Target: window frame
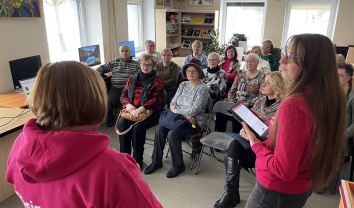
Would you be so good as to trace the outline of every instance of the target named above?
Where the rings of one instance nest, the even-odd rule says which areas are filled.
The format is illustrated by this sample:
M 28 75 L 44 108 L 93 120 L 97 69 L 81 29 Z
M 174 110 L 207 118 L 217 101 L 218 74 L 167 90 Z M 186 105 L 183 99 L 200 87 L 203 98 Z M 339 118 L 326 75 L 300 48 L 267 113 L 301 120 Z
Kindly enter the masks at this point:
M 142 0 L 130 0 L 128 1 L 127 2 L 127 7 L 130 3 L 131 6 L 133 4 L 138 5 L 138 29 L 139 31 L 138 40 L 141 44 L 141 46 L 137 46 L 135 42 L 134 43 L 136 53 L 137 51 L 141 51 L 145 50 L 145 47 L 143 39 L 143 26 L 142 15 L 143 17 L 142 10 Z M 128 40 L 129 38 L 129 30 L 128 32 Z M 129 18 L 128 13 L 127 14 L 127 18 Z M 128 41 L 130 41 L 129 39 Z M 129 23 L 129 20 L 128 21 Z
M 336 20 L 338 12 L 339 0 L 310 0 L 312 1 L 304 0 L 288 0 L 286 8 L 286 12 L 284 21 L 282 37 L 281 44 L 281 48 L 285 48 L 285 46 L 287 39 L 288 34 L 290 17 L 291 13 L 291 9 L 292 5 L 300 5 L 309 4 L 313 5 L 320 4 L 318 5 L 325 4 L 330 4 L 331 6 L 330 13 L 327 30 L 326 35 L 326 36 L 332 40 L 334 35 Z
M 220 28 L 220 34 L 226 34 L 226 27 L 227 13 L 226 11 L 227 3 L 243 3 L 241 2 L 250 3 L 264 3 L 263 19 L 261 31 L 260 44 L 262 43 L 264 35 L 264 30 L 266 17 L 267 5 L 267 0 L 221 0 L 220 17 L 220 23 L 221 21 Z M 220 35 L 219 40 L 222 43 L 226 43 L 225 36 L 226 35 Z M 250 47 L 249 43 L 248 45 L 247 43 L 247 47 Z

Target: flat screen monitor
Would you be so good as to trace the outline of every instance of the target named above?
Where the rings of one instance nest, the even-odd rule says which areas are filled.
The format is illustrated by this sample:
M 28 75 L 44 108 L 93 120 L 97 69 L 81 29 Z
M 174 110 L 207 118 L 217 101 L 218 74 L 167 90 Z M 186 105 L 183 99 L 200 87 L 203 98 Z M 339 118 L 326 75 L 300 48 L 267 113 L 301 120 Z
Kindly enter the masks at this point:
M 91 66 L 99 65 L 101 64 L 100 53 L 99 45 L 90 45 L 92 46 L 87 46 L 79 48 L 79 56 L 80 62 L 86 65 Z
M 131 56 L 134 57 L 135 57 L 135 52 L 134 41 L 123 41 L 125 42 L 121 42 L 120 41 L 119 46 L 124 45 L 126 45 L 130 47 L 131 51 Z
M 14 88 L 15 90 L 21 88 L 20 82 L 18 81 L 30 78 L 36 76 L 38 71 L 42 65 L 40 55 L 35 55 L 37 56 L 28 57 L 20 59 L 9 61 L 10 69 L 12 77 Z

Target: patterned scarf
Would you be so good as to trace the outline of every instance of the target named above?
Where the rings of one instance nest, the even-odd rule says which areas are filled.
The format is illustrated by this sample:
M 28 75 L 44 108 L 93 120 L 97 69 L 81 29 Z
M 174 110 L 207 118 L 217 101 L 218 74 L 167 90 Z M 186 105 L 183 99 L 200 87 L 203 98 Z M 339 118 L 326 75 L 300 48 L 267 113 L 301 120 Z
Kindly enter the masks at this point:
M 138 80 L 142 83 L 143 87 L 143 89 L 141 95 L 141 106 L 148 102 L 149 99 L 148 98 L 149 92 L 152 85 L 157 79 L 158 77 L 155 70 L 153 70 L 149 73 L 144 73 L 140 70 L 134 74 L 129 84 L 128 90 L 128 94 L 129 102 L 133 104 L 134 94 L 136 86 Z

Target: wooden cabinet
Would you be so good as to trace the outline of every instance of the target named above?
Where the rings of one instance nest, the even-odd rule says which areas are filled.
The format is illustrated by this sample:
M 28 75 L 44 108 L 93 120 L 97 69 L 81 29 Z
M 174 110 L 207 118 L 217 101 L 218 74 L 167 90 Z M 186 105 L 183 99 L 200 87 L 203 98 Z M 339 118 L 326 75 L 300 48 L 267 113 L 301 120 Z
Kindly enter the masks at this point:
M 155 12 L 156 43 L 156 49 L 159 53 L 165 48 L 169 48 L 172 50 L 175 57 L 177 56 L 184 57 L 192 53 L 191 44 L 196 40 L 200 40 L 202 43 L 211 39 L 205 35 L 214 28 L 217 29 L 218 25 L 219 12 L 216 10 L 210 10 L 196 11 L 188 10 L 166 9 L 156 9 Z M 204 23 L 207 16 L 214 18 L 208 23 Z M 188 36 L 184 33 L 193 28 L 193 33 Z

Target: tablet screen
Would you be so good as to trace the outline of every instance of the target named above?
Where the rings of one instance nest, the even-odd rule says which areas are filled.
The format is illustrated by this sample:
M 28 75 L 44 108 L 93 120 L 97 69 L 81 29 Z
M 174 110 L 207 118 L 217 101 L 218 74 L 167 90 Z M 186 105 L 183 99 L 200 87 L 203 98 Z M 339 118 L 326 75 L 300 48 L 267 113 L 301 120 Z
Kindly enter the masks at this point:
M 261 136 L 268 128 L 268 126 L 261 121 L 257 116 L 244 105 L 242 104 L 239 105 L 232 109 L 243 121 L 247 123 L 248 126 L 252 127 L 252 128 L 257 134 Z

